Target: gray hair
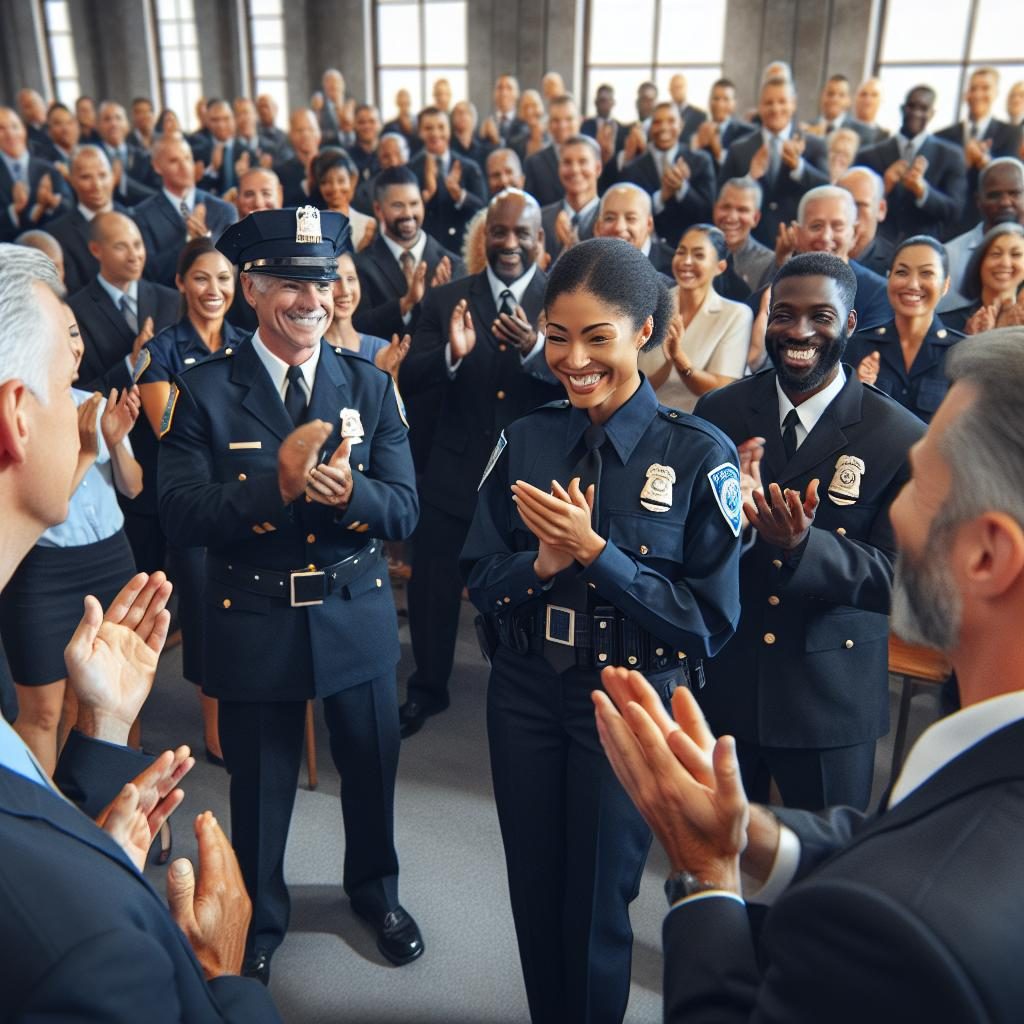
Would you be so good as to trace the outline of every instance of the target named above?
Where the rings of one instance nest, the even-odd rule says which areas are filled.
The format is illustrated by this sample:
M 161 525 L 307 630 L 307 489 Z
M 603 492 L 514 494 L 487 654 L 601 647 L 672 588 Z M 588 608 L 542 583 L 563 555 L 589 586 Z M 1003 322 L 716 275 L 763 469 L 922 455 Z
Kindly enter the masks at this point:
M 49 394 L 48 367 L 53 339 L 40 303 L 31 301 L 31 293 L 35 285 L 47 286 L 58 298 L 63 299 L 65 290 L 59 279 L 55 265 L 40 250 L 9 244 L 0 244 L 0 384 L 13 379 L 21 380 L 41 403 L 46 403 Z
M 1024 164 L 1018 159 L 1014 157 L 998 157 L 989 161 L 980 172 L 978 182 L 978 188 L 979 194 L 989 175 L 996 170 L 1005 167 L 1013 167 L 1024 182 Z
M 972 407 L 951 424 L 941 439 L 941 450 L 951 472 L 950 488 L 942 516 L 942 524 L 951 529 L 985 512 L 1001 512 L 1011 517 L 1024 529 L 1024 405 L 1020 398 L 1024 380 L 1024 328 L 1007 326 L 961 340 L 949 349 L 944 370 L 952 383 L 963 382 L 977 390 Z
M 743 191 L 752 192 L 755 196 L 755 207 L 760 210 L 763 200 L 763 190 L 758 181 L 749 175 L 739 177 L 734 177 L 729 179 L 724 182 L 718 194 L 719 199 L 726 188 L 730 188 Z
M 397 132 L 386 132 L 380 138 L 378 144 L 378 152 L 381 145 L 387 140 L 393 140 L 398 145 L 404 161 L 408 162 L 410 154 L 408 142 L 404 136 Z
M 631 182 L 619 182 L 608 188 L 601 200 L 599 212 L 603 212 L 607 199 L 614 191 L 629 190 L 642 197 L 648 214 L 652 213 L 652 204 L 651 195 L 643 188 Z
M 858 216 L 856 204 L 851 193 L 836 185 L 822 185 L 808 190 L 801 198 L 798 206 L 797 219 L 798 223 L 803 226 L 807 206 L 814 201 L 826 199 L 839 199 L 847 204 L 851 225 L 856 223 Z
M 845 187 L 842 183 L 855 175 L 866 176 L 872 183 L 874 191 L 874 206 L 877 211 L 885 195 L 885 189 L 883 177 L 872 169 L 862 165 L 853 165 L 841 177 L 837 183 L 838 187 Z

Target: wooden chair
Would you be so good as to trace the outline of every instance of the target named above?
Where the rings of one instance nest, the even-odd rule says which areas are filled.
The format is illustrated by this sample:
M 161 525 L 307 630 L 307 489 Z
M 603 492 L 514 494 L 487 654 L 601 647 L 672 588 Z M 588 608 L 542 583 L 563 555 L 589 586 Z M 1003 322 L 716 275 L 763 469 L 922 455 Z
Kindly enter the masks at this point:
M 930 690 L 934 692 L 952 675 L 952 667 L 942 652 L 910 644 L 890 632 L 888 648 L 888 666 L 890 674 L 901 678 L 900 704 L 892 754 L 891 779 L 895 779 L 902 764 L 911 703 L 916 694 Z

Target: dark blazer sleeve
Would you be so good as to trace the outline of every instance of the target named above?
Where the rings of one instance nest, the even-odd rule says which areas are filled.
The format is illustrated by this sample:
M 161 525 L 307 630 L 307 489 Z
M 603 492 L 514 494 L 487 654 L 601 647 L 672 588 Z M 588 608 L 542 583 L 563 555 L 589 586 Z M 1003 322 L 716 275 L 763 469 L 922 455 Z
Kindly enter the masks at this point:
M 444 354 L 448 339 L 448 321 L 450 310 L 446 303 L 443 309 L 436 290 L 428 290 L 422 304 L 420 318 L 408 353 L 400 368 L 400 385 L 403 392 L 411 395 L 448 382 L 448 377 Z
M 87 737 L 76 729 L 72 729 L 57 764 L 53 779 L 60 791 L 91 817 L 95 818 L 113 799 L 124 785 L 145 769 L 154 760 L 152 756 L 130 748 Z

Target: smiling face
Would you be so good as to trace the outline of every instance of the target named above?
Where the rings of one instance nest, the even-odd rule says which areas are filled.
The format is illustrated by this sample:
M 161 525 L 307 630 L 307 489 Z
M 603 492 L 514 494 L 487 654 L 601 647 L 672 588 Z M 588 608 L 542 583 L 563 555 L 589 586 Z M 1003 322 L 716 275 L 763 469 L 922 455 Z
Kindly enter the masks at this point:
M 790 85 L 782 84 L 768 84 L 763 87 L 759 103 L 759 114 L 765 128 L 774 133 L 781 132 L 791 121 L 796 109 L 796 97 Z
M 506 188 L 512 187 L 522 189 L 525 181 L 521 166 L 514 151 L 507 149 L 501 149 L 493 152 L 488 156 L 485 165 L 489 194 L 493 196 Z
M 732 251 L 745 245 L 751 231 L 759 222 L 761 214 L 753 191 L 727 186 L 722 189 L 714 208 L 714 223 L 725 235 L 726 243 Z
M 184 195 L 195 184 L 194 161 L 190 148 L 183 138 L 164 136 L 154 149 L 153 156 L 153 167 L 161 177 L 165 188 L 177 195 Z
M 560 294 L 546 310 L 545 356 L 550 369 L 563 385 L 573 406 L 587 410 L 592 420 L 603 423 L 636 391 L 640 383 L 637 364 L 639 351 L 651 336 L 654 321 L 649 316 L 638 330 L 623 312 L 585 289 Z
M 522 195 L 511 194 L 493 202 L 487 213 L 485 233 L 485 248 L 488 265 L 501 282 L 511 283 L 517 280 L 532 266 L 543 247 L 543 232 L 540 226 L 540 212 L 534 204 L 529 204 Z
M 616 237 L 627 241 L 640 250 L 650 237 L 654 227 L 649 201 L 643 193 L 636 189 L 621 187 L 608 190 L 603 198 L 599 215 L 593 233 L 599 237 Z
M 154 129 L 156 114 L 150 101 L 140 99 L 132 103 L 132 125 L 147 139 Z
M 949 289 L 949 282 L 943 270 L 941 260 L 937 252 L 928 245 L 913 245 L 900 250 L 894 260 L 887 282 L 887 292 L 890 303 L 897 316 L 913 317 L 922 316 L 930 317 L 938 303 Z
M 382 194 L 380 200 L 374 203 L 375 216 L 382 225 L 387 236 L 407 249 L 417 241 L 424 218 L 424 206 L 419 188 L 414 184 L 404 185 L 390 185 Z
M 111 147 L 118 147 L 124 143 L 129 128 L 125 109 L 118 104 L 110 103 L 103 103 L 100 109 L 98 128 L 99 133 L 104 142 Z
M 817 198 L 806 204 L 803 219 L 797 228 L 798 252 L 826 252 L 846 260 L 853 243 L 856 225 L 851 212 L 852 203 L 846 198 Z
M 854 116 L 859 120 L 868 124 L 874 124 L 880 107 L 882 96 L 881 85 L 879 79 L 873 77 L 864 81 L 858 89 L 854 100 Z
M 719 260 L 717 252 L 704 231 L 692 229 L 684 234 L 680 240 L 672 260 L 672 273 L 681 290 L 698 292 L 707 289 L 715 277 L 726 269 L 727 264 L 725 260 Z
M 559 161 L 559 179 L 567 194 L 580 197 L 592 197 L 597 195 L 597 181 L 601 171 L 600 159 L 589 144 L 576 143 L 563 146 Z
M 452 128 L 455 133 L 471 133 L 475 128 L 476 120 L 473 109 L 467 101 L 461 101 L 456 103 L 451 113 Z
M 734 113 L 736 105 L 735 90 L 729 85 L 715 85 L 711 91 L 709 103 L 709 111 L 714 122 L 719 123 L 725 122 Z
M 0 151 L 14 159 L 22 158 L 26 151 L 26 142 L 27 132 L 21 119 L 12 109 L 0 107 Z
M 833 121 L 839 118 L 851 105 L 849 83 L 843 80 L 830 80 L 826 84 L 821 96 L 820 106 L 822 115 L 829 121 Z
M 518 117 L 532 127 L 542 121 L 544 116 L 544 107 L 539 93 L 535 90 L 530 89 L 523 93 L 519 103 L 518 112 Z
M 976 120 L 980 120 L 990 115 L 998 89 L 998 80 L 991 72 L 983 71 L 977 71 L 971 75 L 965 97 L 971 118 Z
M 233 113 L 228 103 L 222 101 L 211 106 L 207 111 L 206 118 L 207 126 L 213 136 L 217 141 L 226 142 L 235 135 L 235 123 Z
M 981 261 L 980 274 L 983 292 L 983 299 L 987 305 L 999 297 L 1015 301 L 1017 291 L 1024 282 L 1024 238 L 1014 232 L 997 235 L 990 243 Z
M 290 119 L 289 140 L 297 157 L 305 163 L 312 159 L 319 150 L 321 141 L 321 132 L 319 124 L 312 111 L 307 109 L 294 111 Z
M 113 193 L 113 178 L 109 162 L 98 151 L 91 149 L 82 149 L 73 160 L 69 176 L 70 182 L 79 202 L 91 211 L 96 212 L 110 207 Z
M 206 253 L 195 259 L 183 277 L 176 275 L 176 284 L 185 299 L 189 319 L 195 324 L 221 323 L 229 308 L 234 297 L 235 283 L 233 267 L 221 253 Z
M 344 323 L 350 322 L 353 314 L 358 306 L 361 298 L 361 292 L 358 276 L 353 259 L 349 254 L 340 255 L 337 262 L 339 278 L 333 285 L 333 307 L 335 320 Z
M 354 191 L 354 183 L 352 177 L 344 167 L 336 166 L 327 171 L 318 181 L 320 191 L 329 210 L 347 213 L 352 195 Z
M 499 113 L 508 114 L 514 110 L 519 96 L 519 88 L 516 79 L 511 76 L 503 75 L 496 80 L 494 91 L 495 108 Z
M 1003 223 L 1024 223 L 1024 179 L 1018 166 L 1010 163 L 995 165 L 988 169 L 979 184 L 978 206 L 983 218 L 985 229 Z
M 448 150 L 451 132 L 448 117 L 442 113 L 427 115 L 422 115 L 419 120 L 419 134 L 427 152 L 435 156 L 443 156 Z
M 917 88 L 908 93 L 901 110 L 903 120 L 901 130 L 904 136 L 908 138 L 913 138 L 925 131 L 934 114 L 935 96 L 926 88 Z
M 252 279 L 251 274 L 242 277 L 245 298 L 256 311 L 261 338 L 275 355 L 291 366 L 304 363 L 332 322 L 334 307 L 332 282 L 294 280 L 264 276 L 263 290 Z
M 54 143 L 67 152 L 73 150 L 80 140 L 80 126 L 69 110 L 54 107 L 47 117 L 48 131 Z
M 681 121 L 677 109 L 670 105 L 660 105 L 654 110 L 649 134 L 650 140 L 659 151 L 668 151 L 672 149 L 678 144 L 681 127 Z
M 89 249 L 99 262 L 102 275 L 107 281 L 123 290 L 131 282 L 139 280 L 144 268 L 147 254 L 144 243 L 138 228 L 132 219 L 119 213 L 106 213 L 98 215 L 102 218 L 99 239 L 89 243 Z
M 553 141 L 557 145 L 562 145 L 570 138 L 579 133 L 580 122 L 575 103 L 570 100 L 552 103 L 549 113 L 548 122 L 548 128 Z
M 793 276 L 780 279 L 773 287 L 766 334 L 766 349 L 776 369 L 780 385 L 789 397 L 806 398 L 828 385 L 833 378 L 850 334 L 856 328 L 856 314 L 845 307 L 838 284 L 830 276 Z
M 236 203 L 240 219 L 255 211 L 281 208 L 283 200 L 283 189 L 274 173 L 266 169 L 259 168 L 248 171 L 239 181 L 238 195 Z

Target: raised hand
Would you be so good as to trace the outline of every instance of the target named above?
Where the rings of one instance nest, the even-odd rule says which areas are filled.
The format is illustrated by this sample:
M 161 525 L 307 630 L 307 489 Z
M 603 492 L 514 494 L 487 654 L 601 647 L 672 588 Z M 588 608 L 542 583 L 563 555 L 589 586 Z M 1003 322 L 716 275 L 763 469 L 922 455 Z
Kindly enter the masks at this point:
M 578 237 L 572 226 L 570 217 L 566 211 L 563 209 L 558 212 L 555 222 L 555 234 L 563 250 L 570 248 L 579 241 Z
M 316 91 L 311 96 L 309 105 L 311 110 L 315 113 L 318 114 L 324 109 L 325 101 L 322 92 Z
M 965 161 L 968 167 L 978 169 L 982 168 L 991 160 L 991 140 L 982 140 L 972 139 L 967 144 L 964 151 L 965 155 Z
M 197 203 L 194 207 L 192 212 L 186 222 L 186 229 L 188 241 L 198 237 L 208 237 L 211 233 L 206 223 L 206 206 L 202 203 Z
M 909 169 L 902 178 L 902 184 L 916 198 L 920 198 L 924 195 L 926 184 L 924 176 L 928 166 L 928 161 L 925 157 L 918 155 L 914 160 Z
M 617 131 L 617 124 L 612 121 L 607 121 L 598 128 L 596 140 L 601 150 L 602 164 L 606 164 L 614 156 Z
M 752 157 L 749 169 L 749 176 L 757 180 L 764 178 L 768 172 L 771 160 L 770 153 L 767 144 L 762 144 Z
M 174 860 L 167 876 L 167 890 L 170 913 L 187 938 L 208 980 L 219 976 L 239 974 L 243 963 L 246 936 L 251 918 L 251 905 L 236 857 L 230 843 L 211 812 L 207 811 L 196 818 L 195 830 L 198 841 L 199 878 L 197 882 L 192 864 L 186 859 Z
M 42 212 L 52 212 L 60 206 L 62 199 L 61 195 L 54 190 L 51 174 L 44 174 L 40 179 L 36 192 L 36 204 Z
M 240 179 L 251 167 L 251 157 L 249 151 L 243 151 L 240 157 L 234 163 L 234 170 L 236 179 Z
M 20 181 L 16 181 L 12 187 L 12 204 L 16 215 L 20 217 L 28 205 L 30 198 L 30 194 L 26 185 Z
M 647 143 L 647 138 L 642 126 L 638 122 L 631 127 L 624 144 L 624 161 L 627 163 L 639 156 L 645 150 Z
M 285 438 L 278 451 L 278 478 L 279 490 L 284 504 L 289 504 L 303 494 L 309 473 L 319 460 L 319 452 L 332 432 L 332 425 L 323 420 L 316 419 L 301 425 Z
M 362 252 L 370 246 L 376 237 L 377 231 L 377 222 L 373 219 L 369 219 L 366 224 L 363 235 L 357 247 L 357 252 Z
M 798 246 L 798 225 L 795 220 L 787 224 L 783 221 L 778 225 L 775 248 L 775 258 L 776 266 L 781 266 L 792 256 L 796 253 Z
M 967 321 L 964 327 L 964 334 L 969 335 L 979 334 L 994 329 L 996 325 L 1000 310 L 999 305 L 993 304 L 991 305 L 982 305 Z
M 494 117 L 490 116 L 483 121 L 480 130 L 480 137 L 488 141 L 496 146 L 500 145 L 500 134 Z
M 743 511 L 748 521 L 768 544 L 788 551 L 799 547 L 809 533 L 819 501 L 818 493 L 819 481 L 815 478 L 808 486 L 805 499 L 801 499 L 799 492 L 788 488 L 784 491 L 775 483 L 770 484 L 767 495 L 761 490 L 755 490 L 752 494 L 752 500 L 744 503 Z
M 662 177 L 661 194 L 663 202 L 669 202 L 683 184 L 690 176 L 690 170 L 688 165 L 682 157 L 678 157 L 674 163 L 666 168 Z
M 538 577 L 546 580 L 567 568 L 575 562 L 574 556 L 569 552 L 554 547 L 545 539 L 538 538 L 539 545 L 537 556 L 534 563 L 534 570 Z M 552 481 L 551 495 L 572 505 L 574 494 L 579 494 L 579 479 L 570 482 L 570 491 L 566 491 L 557 481 Z M 590 485 L 582 496 L 586 504 L 592 520 L 594 497 L 594 486 Z M 577 485 L 573 491 L 573 484 Z
M 877 350 L 862 358 L 857 367 L 857 373 L 858 377 L 862 382 L 873 385 L 876 383 L 880 367 L 880 354 Z
M 219 172 L 223 164 L 225 146 L 223 142 L 217 142 L 214 146 L 212 154 L 211 165 L 212 169 Z
M 154 337 L 154 322 L 152 316 L 147 316 L 143 324 L 141 329 L 134 340 L 130 357 L 133 369 L 140 353 L 146 343 Z
M 138 387 L 133 385 L 124 389 L 118 396 L 118 389 L 112 387 L 100 420 L 100 428 L 107 446 L 111 451 L 121 443 L 135 424 L 141 408 L 141 400 Z
M 426 261 L 422 260 L 413 268 L 403 270 L 407 284 L 407 290 L 405 294 L 400 300 L 400 308 L 403 315 L 409 313 L 417 303 L 421 302 L 425 294 L 427 266 Z
M 328 462 L 315 465 L 308 474 L 305 491 L 308 498 L 315 502 L 337 508 L 345 508 L 351 496 L 353 483 L 350 459 L 353 438 L 345 437 Z
M 1004 301 L 996 318 L 996 326 L 1000 327 L 1011 326 L 1020 326 L 1024 325 L 1024 295 L 1018 297 L 1016 302 Z
M 461 183 L 462 179 L 462 162 L 456 159 L 451 162 L 451 168 L 445 179 L 445 186 L 452 200 L 457 204 L 462 201 L 465 193 Z
M 458 302 L 454 308 L 449 322 L 449 341 L 451 357 L 453 363 L 467 356 L 474 349 L 476 342 L 476 334 L 467 301 L 463 299 Z
M 95 458 L 99 451 L 97 417 L 100 404 L 103 400 L 103 395 L 96 391 L 78 407 L 78 425 L 80 452 L 82 456 Z
M 449 283 L 452 276 L 452 267 L 450 258 L 447 256 L 443 256 L 436 266 L 430 282 L 430 287 L 437 287 Z
M 492 324 L 492 333 L 499 340 L 515 346 L 524 357 L 529 353 L 537 342 L 539 336 L 537 331 L 530 322 L 521 306 L 517 305 L 513 314 L 500 314 Z
M 424 163 L 424 184 L 421 192 L 423 201 L 426 206 L 435 197 L 437 190 L 437 167 L 435 158 L 432 154 L 426 153 Z
M 796 170 L 806 148 L 806 140 L 800 135 L 794 134 L 791 138 L 783 142 L 781 148 L 781 158 L 783 163 L 792 171 Z
M 592 512 L 593 492 L 589 496 L 582 494 L 579 477 L 571 479 L 567 490 L 553 480 L 551 494 L 519 479 L 512 486 L 513 500 L 525 525 L 537 538 L 539 543 L 559 554 L 565 555 L 585 566 L 590 564 L 604 549 L 606 542 L 592 528 Z M 555 556 L 548 556 L 551 564 L 556 564 Z M 550 564 L 544 564 L 540 568 L 550 568 Z
M 380 369 L 388 373 L 397 380 L 398 371 L 411 345 L 411 337 L 408 333 L 399 338 L 398 334 L 393 334 L 389 345 L 380 349 L 375 356 L 375 365 Z
M 736 447 L 739 458 L 740 482 L 742 499 L 743 503 L 752 503 L 754 491 L 762 489 L 760 466 L 766 441 L 764 437 L 753 437 L 746 440 Z M 742 518 L 742 529 L 746 528 L 749 523 L 744 514 Z
M 166 639 L 171 614 L 165 609 L 173 587 L 162 571 L 151 574 L 140 573 L 127 583 L 104 614 L 97 599 L 90 595 L 85 598 L 83 616 L 64 652 L 69 684 L 79 703 L 78 728 L 90 736 L 122 744 L 127 741 L 128 733 L 150 691 L 161 651 Z
M 898 159 L 888 166 L 885 171 L 883 178 L 885 191 L 887 195 L 901 182 L 909 170 L 910 166 L 906 160 L 902 159 Z

